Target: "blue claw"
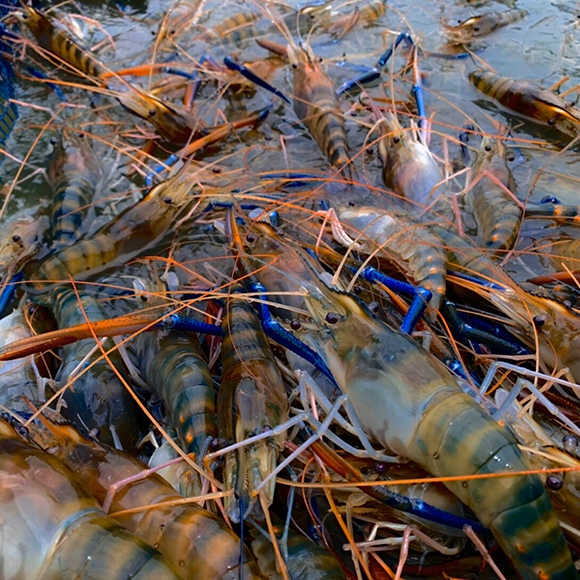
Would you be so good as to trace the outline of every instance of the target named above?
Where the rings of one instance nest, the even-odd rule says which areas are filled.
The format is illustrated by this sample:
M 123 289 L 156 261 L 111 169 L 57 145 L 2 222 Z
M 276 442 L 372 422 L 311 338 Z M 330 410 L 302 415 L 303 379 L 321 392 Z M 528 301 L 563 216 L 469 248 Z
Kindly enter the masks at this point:
M 395 292 L 413 297 L 412 302 L 403 320 L 400 331 L 411 335 L 417 323 L 424 313 L 432 296 L 431 291 L 421 287 L 416 287 L 410 284 L 390 278 L 373 267 L 366 267 L 360 274 L 362 278 L 370 282 L 382 284 L 391 290 Z M 352 272 L 358 272 L 357 268 L 346 265 Z
M 344 61 L 337 62 L 336 65 L 345 68 L 347 68 L 364 73 L 370 72 L 375 67 L 370 67 L 365 65 L 361 65 L 343 60 Z
M 487 346 L 497 350 L 502 353 L 513 355 L 520 355 L 529 354 L 528 350 L 512 337 L 506 338 L 499 336 L 500 332 L 493 334 L 487 330 L 485 321 L 481 321 L 481 324 L 477 324 L 474 319 L 474 325 L 469 324 L 462 319 L 453 303 L 444 299 L 441 310 L 450 326 L 457 334 L 465 339 Z
M 231 70 L 240 73 L 242 76 L 258 86 L 267 90 L 278 96 L 291 105 L 290 99 L 285 94 L 257 75 L 246 66 L 235 62 L 230 56 L 226 56 L 223 61 L 226 67 Z
M 156 325 L 158 328 L 189 332 L 194 332 L 202 334 L 207 334 L 215 336 L 222 336 L 222 330 L 221 326 L 203 322 L 190 317 L 179 314 L 173 314 L 168 317 Z
M 418 114 L 421 119 L 421 122 L 426 119 L 426 111 L 424 103 L 423 90 L 420 85 L 414 85 L 412 89 L 412 93 L 415 99 L 418 111 Z
M 16 291 L 17 283 L 23 280 L 22 272 L 14 275 L 8 284 L 4 288 L 0 297 L 0 316 L 3 314 L 7 306 L 13 297 Z
M 364 73 L 356 78 L 346 82 L 339 87 L 336 92 L 337 96 L 341 96 L 341 95 L 356 89 L 363 85 L 367 85 L 381 78 L 381 74 L 379 68 L 373 68 Z
M 153 183 L 154 177 L 158 175 L 176 163 L 180 159 L 175 154 L 171 154 L 167 159 L 164 164 L 160 164 L 155 168 L 153 168 L 151 172 L 146 176 L 145 180 L 147 187 L 152 187 Z
M 394 52 L 401 42 L 405 41 L 405 43 L 410 47 L 414 45 L 412 37 L 409 33 L 400 33 L 393 43 L 390 48 L 385 51 L 378 60 L 377 67 L 383 68 L 390 59 Z
M 560 205 L 561 201 L 557 198 L 553 196 L 545 196 L 540 202 L 540 204 L 551 204 Z
M 267 118 L 273 107 L 273 103 L 270 103 L 261 111 L 260 112 L 258 120 L 260 123 L 264 121 Z
M 356 78 L 341 85 L 336 92 L 337 96 L 340 96 L 345 93 L 349 92 L 358 88 L 362 85 L 367 85 L 380 79 L 381 75 L 381 70 L 386 64 L 400 43 L 404 41 L 410 46 L 414 45 L 411 35 L 408 33 L 400 33 L 389 49 L 379 58 L 376 67 L 368 69 Z
M 263 301 L 255 304 L 259 314 L 263 330 L 268 337 L 313 365 L 318 370 L 326 376 L 336 385 L 335 379 L 322 358 L 319 354 L 288 331 L 278 322 L 272 318 L 268 305 L 264 301 L 268 298 L 265 296 L 266 290 L 260 283 L 255 283 L 251 285 L 251 290 L 259 294 L 259 298 Z
M 196 72 L 191 73 L 191 72 L 181 70 L 170 67 L 166 67 L 162 70 L 166 73 L 171 74 L 192 80 L 198 80 L 198 77 Z

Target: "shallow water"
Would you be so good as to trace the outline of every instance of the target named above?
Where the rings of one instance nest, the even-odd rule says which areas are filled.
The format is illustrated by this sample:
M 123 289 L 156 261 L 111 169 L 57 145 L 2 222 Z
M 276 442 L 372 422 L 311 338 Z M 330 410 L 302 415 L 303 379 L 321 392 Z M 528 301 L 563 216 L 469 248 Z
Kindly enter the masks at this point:
M 431 126 L 430 148 L 440 161 L 447 159 L 456 170 L 462 168 L 458 136 L 466 124 L 473 124 L 481 134 L 496 135 L 498 122 L 512 128 L 510 146 L 517 147 L 512 168 L 516 184 L 515 194 L 523 202 L 537 202 L 549 194 L 566 203 L 578 204 L 580 149 L 561 150 L 569 141 L 556 132 L 501 110 L 469 83 L 467 73 L 485 65 L 506 76 L 537 83 L 547 88 L 569 75 L 562 92 L 580 83 L 580 5 L 576 2 L 533 0 L 494 1 L 390 0 L 386 14 L 373 23 L 360 22 L 341 41 L 315 27 L 308 34 L 309 43 L 336 86 L 356 76 L 361 67 L 372 67 L 400 31 L 411 31 L 421 47 L 419 62 Z M 145 158 L 141 165 L 135 165 L 135 156 L 148 140 L 156 137 L 150 125 L 128 114 L 95 83 L 78 79 L 40 62 L 52 81 L 59 82 L 68 102 L 63 106 L 54 90 L 32 79 L 17 64 L 17 98 L 20 103 L 20 119 L 4 147 L 9 154 L 2 163 L 2 180 L 11 196 L 0 222 L 4 223 L 19 210 L 34 209 L 51 196 L 46 177 L 55 131 L 67 125 L 86 132 L 101 160 L 104 178 L 97 196 L 97 218 L 93 230 L 138 198 L 146 187 L 144 175 L 176 149 L 163 144 L 154 152 L 158 160 Z M 219 63 L 229 54 L 244 63 L 266 58 L 277 66 L 268 80 L 290 97 L 293 91 L 291 67 L 250 40 L 235 46 L 194 41 L 195 35 L 240 11 L 258 12 L 260 1 L 192 0 L 193 9 L 199 8 L 198 28 L 192 26 L 156 46 L 156 37 L 171 3 L 167 0 L 131 1 L 123 12 L 115 2 L 79 1 L 61 6 L 59 15 L 82 12 L 86 19 L 79 21 L 84 43 L 90 47 L 105 42 L 97 57 L 113 70 L 154 62 L 192 70 L 206 53 Z M 193 109 L 209 125 L 236 120 L 272 104 L 271 114 L 258 128 L 242 129 L 197 154 L 196 160 L 214 167 L 212 174 L 225 191 L 272 191 L 258 177 L 265 172 L 330 174 L 327 161 L 290 106 L 262 89 L 226 90 L 225 83 L 203 83 Z M 384 190 L 376 145 L 369 146 L 378 136 L 373 115 L 361 106 L 357 94 L 341 97 L 351 151 L 356 157 L 356 179 L 362 187 L 348 188 L 333 182 L 307 200 L 316 209 L 320 197 L 388 204 L 390 194 Z M 474 55 L 457 60 L 438 56 L 451 50 L 439 20 L 455 23 L 477 13 L 511 8 L 526 9 L 530 16 L 469 44 Z M 208 279 L 217 270 L 226 271 L 224 256 L 228 251 L 223 234 L 223 221 L 209 221 L 189 231 L 183 228 L 172 258 L 193 269 L 197 263 L 207 268 Z M 565 231 L 578 238 L 575 226 L 556 227 L 549 221 L 526 221 L 516 247 L 503 265 L 519 282 L 554 268 L 545 257 L 528 253 L 530 246 L 547 236 Z M 410 76 L 391 78 L 388 69 L 368 92 L 382 108 L 394 100 L 404 126 L 412 115 Z M 285 44 L 289 39 L 266 18 L 257 25 L 260 37 Z M 159 88 L 168 74 L 127 78 L 144 89 Z M 389 70 L 399 71 L 408 55 L 403 44 L 389 64 Z M 332 6 L 345 15 L 365 2 L 336 2 Z M 445 191 L 453 194 L 465 187 L 465 175 L 450 182 Z M 132 264 L 120 272 L 127 277 L 144 273 L 145 266 Z M 202 276 L 188 275 L 186 269 L 178 272 L 182 282 L 198 284 Z M 123 314 L 128 306 L 121 300 L 111 305 L 110 314 Z M 479 147 L 480 137 L 474 134 L 468 142 L 473 156 Z M 118 285 L 118 272 L 114 271 L 99 283 Z M 167 96 L 170 102 L 180 103 L 182 87 Z M 465 214 L 465 225 L 473 232 L 473 217 Z M 123 91 L 123 82 L 111 81 L 110 87 Z M 114 46 L 106 43 L 105 31 L 111 36 Z M 124 282 L 130 292 L 132 280 Z M 218 266 L 210 271 L 213 259 Z M 230 259 L 226 268 L 234 269 Z
M 360 23 L 340 42 L 313 28 L 309 40 L 317 56 L 323 58 L 326 69 L 337 85 L 358 74 L 353 65 L 373 66 L 398 31 L 412 31 L 419 39 L 425 53 L 447 51 L 440 18 L 451 24 L 483 10 L 527 9 L 531 15 L 470 44 L 477 57 L 453 61 L 425 55 L 420 60 L 427 111 L 432 118 L 431 150 L 441 158 L 460 159 L 457 138 L 464 123 L 476 124 L 482 132 L 495 133 L 492 119 L 511 126 L 514 139 L 524 158 L 514 170 L 518 198 L 532 202 L 553 194 L 566 203 L 577 203 L 579 157 L 576 149 L 555 155 L 566 141 L 558 134 L 500 110 L 469 83 L 466 75 L 484 61 L 500 74 L 549 86 L 567 74 L 570 78 L 562 90 L 576 85 L 580 80 L 578 57 L 580 53 L 580 8 L 577 2 L 530 0 L 495 2 L 437 1 L 389 2 L 387 13 L 374 23 Z M 255 130 L 240 132 L 238 138 L 229 138 L 226 144 L 206 150 L 201 158 L 210 162 L 231 153 L 227 167 L 256 172 L 267 170 L 327 171 L 327 161 L 297 120 L 292 107 L 262 90 L 220 96 L 215 87 L 203 89 L 197 105 L 209 123 L 219 122 L 221 112 L 233 121 L 274 101 L 274 109 L 265 123 Z M 20 106 L 20 119 L 5 148 L 17 159 L 29 158 L 20 179 L 48 165 L 51 129 L 38 139 L 43 125 L 68 123 L 91 131 L 100 139 L 95 141 L 108 179 L 100 195 L 105 198 L 124 197 L 141 185 L 143 180 L 123 178 L 128 157 L 116 154 L 107 144 L 123 147 L 122 139 L 102 126 L 102 120 L 91 112 L 91 107 L 108 107 L 106 96 L 62 87 L 71 105 L 49 121 L 60 105 L 56 95 L 41 83 L 19 80 L 17 98 L 28 106 Z M 79 3 L 85 16 L 99 23 L 113 38 L 116 46 L 99 51 L 99 58 L 114 70 L 151 61 L 155 38 L 168 3 L 163 1 L 133 2 L 121 13 L 114 1 Z M 180 33 L 176 43 L 160 47 L 155 62 L 192 63 L 208 52 L 218 63 L 227 54 L 234 54 L 239 61 L 251 61 L 269 56 L 251 40 L 240 46 L 212 46 L 191 42 L 195 30 L 188 29 Z M 50 194 L 41 171 L 15 188 L 3 220 L 18 208 L 33 205 Z M 374 120 L 351 113 L 357 96 L 342 97 L 351 151 L 361 151 Z M 234 12 L 256 10 L 249 2 L 215 2 L 211 0 L 201 4 L 201 27 L 212 27 Z M 360 180 L 381 188 L 380 166 L 372 150 L 359 157 Z M 409 101 L 409 77 L 391 84 L 385 73 L 382 86 L 369 89 L 371 96 L 391 98 L 392 87 L 398 100 Z M 525 225 L 517 248 L 524 248 L 533 240 L 543 236 L 547 223 L 532 221 Z M 282 62 L 270 81 L 287 94 L 292 94 L 291 68 Z M 81 25 L 86 46 L 94 45 L 106 38 L 96 26 Z M 258 27 L 269 40 L 285 43 L 283 35 L 263 20 Z M 516 275 L 527 276 L 521 260 L 516 257 L 506 266 Z M 8 159 L 2 165 L 9 183 L 19 165 Z M 106 201 L 99 208 L 107 214 L 118 211 L 118 199 L 111 208 Z M 49 68 L 52 79 L 75 80 Z M 340 12 L 353 11 L 356 2 L 343 3 Z M 477 135 L 469 141 L 474 151 L 479 145 Z M 146 76 L 135 81 L 146 88 L 148 81 Z M 402 55 L 393 61 L 397 69 L 403 64 Z M 448 191 L 461 189 L 462 177 Z M 523 258 L 537 269 L 537 259 Z M 248 152 L 243 145 L 253 145 Z

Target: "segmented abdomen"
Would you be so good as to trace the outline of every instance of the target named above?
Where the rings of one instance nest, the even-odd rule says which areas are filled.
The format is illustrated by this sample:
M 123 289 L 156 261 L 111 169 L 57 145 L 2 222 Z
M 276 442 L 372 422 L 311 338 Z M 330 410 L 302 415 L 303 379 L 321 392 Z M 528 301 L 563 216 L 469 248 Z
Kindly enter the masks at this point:
M 96 500 L 85 492 L 75 478 L 74 474 L 56 459 L 39 448 L 24 442 L 5 421 L 0 421 L 0 495 L 3 499 L 0 514 L 0 556 L 3 580 L 59 580 L 64 579 L 89 580 L 177 580 L 181 576 L 152 547 L 136 537 L 102 512 Z
M 552 580 L 577 579 L 577 574 L 555 512 L 552 507 L 538 475 L 519 475 L 511 477 L 494 477 L 445 483 L 455 494 L 474 511 L 480 520 L 491 529 L 500 545 L 515 563 L 519 572 L 525 580 Z M 407 455 L 437 477 L 464 476 L 526 471 L 530 469 L 514 439 L 502 428 L 467 394 L 459 393 L 447 397 L 426 408 L 415 433 L 414 443 Z
M 254 25 L 256 21 L 260 18 L 260 14 L 244 12 L 233 15 L 211 29 L 198 36 L 196 40 L 207 42 L 222 42 L 228 46 L 235 46 L 246 40 L 256 37 L 258 34 Z
M 294 107 L 297 115 L 307 128 L 333 167 L 341 168 L 350 161 L 344 121 L 336 95 L 331 80 L 320 70 L 309 71 L 303 70 L 309 65 L 299 65 L 294 78 Z
M 496 100 L 505 106 L 509 107 L 509 99 L 516 90 L 519 83 L 515 80 L 497 74 L 490 71 L 475 71 L 469 74 L 469 79 L 479 91 Z
M 68 280 L 70 276 L 77 278 L 87 276 L 104 269 L 118 257 L 118 245 L 122 240 L 115 240 L 111 235 L 101 234 L 89 239 L 80 240 L 48 257 L 36 270 L 32 270 L 28 278 L 51 281 Z M 47 286 L 39 281 L 38 288 L 42 290 Z
M 87 206 L 91 203 L 94 192 L 94 186 L 80 174 L 57 184 L 54 190 L 54 195 L 51 209 L 52 237 L 55 247 L 62 247 L 68 245 L 80 236 L 80 230 L 87 212 Z
M 403 269 L 407 271 L 416 283 L 432 292 L 431 307 L 438 311 L 446 286 L 445 280 L 447 259 L 444 243 L 424 226 L 396 213 L 391 214 L 383 210 L 364 208 L 340 211 L 340 220 L 353 228 L 347 232 L 365 246 L 365 253 L 373 254 L 379 249 L 378 256 L 388 256 Z
M 345 580 L 345 575 L 336 559 L 332 556 L 330 552 L 314 543 L 306 537 L 290 529 L 287 540 L 288 556 L 287 563 L 289 575 L 294 579 L 305 578 L 312 580 Z M 265 577 L 271 580 L 282 580 L 282 576 L 277 569 L 277 559 L 270 539 L 259 534 L 252 543 L 252 550 L 257 559 L 260 570 Z M 276 533 L 279 539 L 281 535 L 281 526 L 276 526 Z
M 490 187 L 474 197 L 474 207 L 479 225 L 479 236 L 482 247 L 498 253 L 512 248 L 518 234 L 522 218 L 522 212 L 515 202 L 506 194 L 498 188 Z
M 194 334 L 186 334 L 172 331 L 170 335 L 159 339 L 155 337 L 144 337 L 139 348 L 155 349 L 148 356 L 144 354 L 140 359 L 144 362 L 143 372 L 148 383 L 163 401 L 167 412 L 176 431 L 183 450 L 189 453 L 195 453 L 198 460 L 206 445 L 207 439 L 217 437 L 215 421 L 215 394 L 212 379 L 198 340 Z
M 379 18 L 386 13 L 386 2 L 383 0 L 375 0 L 370 2 L 361 8 L 359 12 L 359 18 L 366 22 L 371 22 Z
M 176 580 L 180 577 L 177 571 L 166 562 L 156 550 L 124 528 L 112 519 L 103 515 L 94 514 L 75 522 L 67 528 L 56 545 L 53 555 L 38 580 L 59 580 L 63 578 L 79 580 Z

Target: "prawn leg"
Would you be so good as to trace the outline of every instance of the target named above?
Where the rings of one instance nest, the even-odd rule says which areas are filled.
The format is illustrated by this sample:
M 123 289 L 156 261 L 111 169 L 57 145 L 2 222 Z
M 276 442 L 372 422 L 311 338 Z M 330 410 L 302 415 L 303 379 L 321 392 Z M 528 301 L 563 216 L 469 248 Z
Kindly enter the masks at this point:
M 502 353 L 513 355 L 518 355 L 529 354 L 528 350 L 526 349 L 515 339 L 511 341 L 505 338 L 502 338 L 467 323 L 461 318 L 457 311 L 455 304 L 448 300 L 444 300 L 441 307 L 442 313 L 446 320 L 457 335 L 467 340 L 473 341 L 490 347 L 495 349 Z
M 372 267 L 366 267 L 360 272 L 360 276 L 367 281 L 384 285 L 390 290 L 395 292 L 413 297 L 412 302 L 401 325 L 400 331 L 410 335 L 425 311 L 432 297 L 432 292 L 426 288 L 420 287 L 416 287 L 410 284 L 389 277 Z M 354 273 L 358 271 L 355 267 L 346 264 L 345 266 Z
M 280 323 L 273 319 L 267 301 L 266 290 L 262 284 L 258 283 L 254 283 L 251 287 L 252 291 L 260 293 L 260 301 L 257 306 L 261 324 L 265 334 L 274 341 L 302 358 L 313 365 L 314 367 L 334 382 L 334 378 L 323 359 L 311 348 L 284 328 Z
M 23 280 L 23 276 L 20 272 L 12 277 L 3 289 L 0 295 L 0 317 L 3 313 L 11 300 L 14 296 L 19 282 Z
M 462 529 L 464 525 L 470 525 L 480 532 L 486 531 L 485 527 L 479 523 L 442 510 L 431 505 L 422 500 L 417 500 L 392 491 L 386 486 L 364 486 L 359 489 L 365 493 L 397 510 L 415 515 L 424 519 L 453 528 Z M 311 450 L 323 461 L 325 465 L 329 466 L 340 475 L 353 483 L 365 481 L 364 477 L 358 469 L 350 464 L 322 441 L 316 441 L 311 446 Z
M 351 91 L 363 85 L 368 85 L 381 77 L 381 71 L 390 59 L 397 47 L 398 47 L 404 40 L 409 47 L 413 46 L 413 41 L 411 35 L 408 33 L 400 33 L 392 44 L 379 58 L 375 67 L 368 70 L 354 79 L 343 84 L 337 91 L 338 96 Z
M 226 56 L 223 61 L 225 66 L 230 70 L 240 73 L 245 78 L 251 82 L 281 98 L 289 104 L 291 104 L 290 99 L 281 91 L 270 84 L 252 71 L 245 65 L 237 63 L 230 56 Z

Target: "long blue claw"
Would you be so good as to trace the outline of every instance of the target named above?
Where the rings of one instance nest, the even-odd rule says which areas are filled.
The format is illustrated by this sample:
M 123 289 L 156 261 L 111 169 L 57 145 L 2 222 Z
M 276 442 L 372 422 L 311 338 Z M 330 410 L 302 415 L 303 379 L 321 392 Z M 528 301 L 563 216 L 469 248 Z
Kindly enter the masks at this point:
M 0 316 L 3 314 L 7 306 L 13 297 L 16 291 L 17 283 L 23 280 L 22 272 L 14 275 L 8 284 L 4 288 L 0 297 Z
M 269 173 L 261 176 L 260 175 L 260 179 L 282 179 L 287 180 L 283 185 L 284 188 L 301 187 L 307 185 L 309 181 L 321 179 L 320 175 L 313 175 L 294 173 Z
M 207 334 L 215 336 L 222 336 L 222 330 L 221 326 L 203 322 L 190 317 L 178 314 L 173 314 L 168 317 L 156 325 L 160 328 L 186 332 L 194 332 L 202 334 Z
M 403 40 L 409 47 L 413 45 L 413 41 L 412 36 L 408 33 L 400 33 L 393 43 L 390 48 L 385 51 L 378 60 L 377 66 L 382 69 L 390 59 L 396 49 Z
M 413 298 L 410 306 L 403 320 L 400 330 L 405 333 L 411 334 L 420 318 L 422 317 L 432 297 L 431 291 L 421 287 L 416 287 L 410 284 L 390 278 L 373 267 L 367 267 L 361 271 L 361 277 L 366 280 L 373 283 L 378 282 L 395 292 L 407 295 Z M 353 272 L 357 271 L 356 267 L 346 266 Z
M 468 319 L 470 325 L 490 335 L 498 338 L 513 346 L 514 351 L 519 349 L 519 354 L 529 354 L 528 350 L 502 325 L 492 323 L 488 320 L 479 317 L 472 313 L 470 313 Z M 458 313 L 461 319 L 465 319 L 465 315 L 462 313 Z
M 400 43 L 404 41 L 410 46 L 414 45 L 411 35 L 408 33 L 400 33 L 393 43 L 378 60 L 377 66 L 364 72 L 356 78 L 341 85 L 336 92 L 337 96 L 338 96 L 356 89 L 363 85 L 367 85 L 379 79 L 381 75 L 381 70 L 386 64 Z
M 416 294 L 405 316 L 401 325 L 401 332 L 411 334 L 414 330 L 418 322 L 423 315 L 432 297 L 431 291 L 417 286 L 416 290 Z
M 291 105 L 290 99 L 281 91 L 273 86 L 250 70 L 247 66 L 237 63 L 230 56 L 226 56 L 223 61 L 226 67 L 231 70 L 240 73 L 243 77 L 264 89 L 269 91 L 278 96 Z
M 251 285 L 251 290 L 259 294 L 261 302 L 255 305 L 258 311 L 262 326 L 266 335 L 279 344 L 313 365 L 318 370 L 326 376 L 336 385 L 335 379 L 320 355 L 284 328 L 280 323 L 273 319 L 268 306 L 265 302 L 267 298 L 265 295 L 266 289 L 259 283 L 255 283 Z
M 466 59 L 471 57 L 475 54 L 476 55 L 480 54 L 484 51 L 483 47 L 470 52 L 464 53 L 451 54 L 432 52 L 425 52 L 424 54 L 429 57 L 438 58 L 446 60 L 461 60 Z
M 171 67 L 166 67 L 162 70 L 166 73 L 171 74 L 192 80 L 198 80 L 198 76 L 196 72 L 190 73 L 192 72 L 185 71 Z
M 208 54 L 203 54 L 199 61 L 199 66 L 201 66 L 207 62 L 211 64 L 215 68 L 219 70 L 220 69 L 220 65 Z
M 356 78 L 346 82 L 339 87 L 336 92 L 337 96 L 341 96 L 341 95 L 351 91 L 359 88 L 363 85 L 368 85 L 374 82 L 380 78 L 381 74 L 378 68 L 373 68 L 366 72 Z
M 500 352 L 512 355 L 519 355 L 530 354 L 525 347 L 524 347 L 512 337 L 506 339 L 491 333 L 481 328 L 478 328 L 464 321 L 459 314 L 454 304 L 445 299 L 441 309 L 451 328 L 460 336 L 465 339 L 499 350 Z
M 334 64 L 343 68 L 346 68 L 363 73 L 370 72 L 373 68 L 366 65 L 362 65 L 343 60 Z
M 419 85 L 414 85 L 412 89 L 412 93 L 415 99 L 418 111 L 418 114 L 421 119 L 422 120 L 426 119 L 426 111 L 424 103 L 423 88 Z

